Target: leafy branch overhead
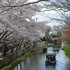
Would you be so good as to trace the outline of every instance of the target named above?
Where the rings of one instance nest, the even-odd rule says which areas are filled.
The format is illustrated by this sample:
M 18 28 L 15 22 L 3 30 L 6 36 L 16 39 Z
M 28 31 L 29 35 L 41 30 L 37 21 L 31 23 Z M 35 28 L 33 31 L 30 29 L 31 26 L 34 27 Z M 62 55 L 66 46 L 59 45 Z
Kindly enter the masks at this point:
M 48 20 L 44 21 L 37 22 L 38 19 L 32 20 L 34 19 L 33 15 L 34 16 L 39 13 L 43 13 L 45 11 L 50 11 L 54 10 L 57 11 L 59 10 L 60 12 L 67 20 L 60 19 L 56 18 L 53 18 L 49 16 L 44 15 L 52 20 L 49 21 L 53 20 L 64 21 L 66 24 L 68 19 L 68 16 L 67 16 L 63 13 L 60 11 L 69 12 L 70 8 L 70 1 L 68 0 L 65 1 L 67 2 L 63 2 L 60 0 L 54 0 L 56 1 L 50 0 L 39 0 L 38 2 L 38 0 L 31 2 L 30 2 L 27 0 L 0 0 L 0 43 L 1 43 L 4 45 L 1 47 L 4 54 L 5 55 L 7 51 L 12 50 L 12 48 L 14 48 L 18 46 L 21 46 L 23 44 L 25 48 L 28 45 L 31 49 L 31 45 L 35 44 L 36 45 L 38 44 L 35 42 L 40 41 L 41 41 L 41 40 L 45 35 L 46 32 L 48 32 L 48 26 L 44 24 L 47 24 L 48 22 Z M 46 8 L 45 10 L 41 10 L 42 8 Z

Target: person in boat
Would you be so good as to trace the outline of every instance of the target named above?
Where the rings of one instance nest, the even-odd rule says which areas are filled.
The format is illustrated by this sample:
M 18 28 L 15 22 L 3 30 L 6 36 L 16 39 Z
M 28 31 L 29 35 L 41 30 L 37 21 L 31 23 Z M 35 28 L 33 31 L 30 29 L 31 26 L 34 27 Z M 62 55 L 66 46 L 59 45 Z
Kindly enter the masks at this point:
M 55 59 L 56 54 L 47 54 L 46 57 L 46 59 L 45 63 L 52 63 L 50 64 L 56 63 L 56 57 Z

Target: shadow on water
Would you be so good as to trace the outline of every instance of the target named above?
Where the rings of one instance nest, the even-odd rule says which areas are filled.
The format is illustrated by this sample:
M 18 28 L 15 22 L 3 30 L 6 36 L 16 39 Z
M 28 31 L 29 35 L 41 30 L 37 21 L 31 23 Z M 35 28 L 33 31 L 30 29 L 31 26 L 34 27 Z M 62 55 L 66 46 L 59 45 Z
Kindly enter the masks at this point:
M 64 52 L 65 51 L 60 50 L 59 52 L 55 52 L 56 54 L 56 61 L 57 59 L 56 65 L 47 65 L 46 67 L 45 62 L 46 56 L 45 58 L 46 53 L 44 54 L 41 52 L 37 52 L 33 54 L 33 55 L 29 57 L 24 61 L 23 61 L 12 69 L 15 70 L 70 70 L 70 59 L 67 58 Z M 48 53 L 51 52 L 49 53 L 53 52 L 52 48 L 48 48 L 49 52 L 48 50 Z

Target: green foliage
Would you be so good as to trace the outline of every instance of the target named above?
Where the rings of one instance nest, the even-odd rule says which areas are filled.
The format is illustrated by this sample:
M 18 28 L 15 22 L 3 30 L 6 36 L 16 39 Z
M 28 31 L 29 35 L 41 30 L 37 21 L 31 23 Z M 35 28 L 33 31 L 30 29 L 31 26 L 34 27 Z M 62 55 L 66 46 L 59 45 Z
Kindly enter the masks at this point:
M 47 47 L 47 44 L 45 44 L 44 47 Z
M 61 36 L 61 32 L 57 32 L 57 37 L 60 37 Z
M 22 57 L 23 59 L 24 60 L 34 52 L 36 51 L 34 50 L 32 50 L 27 53 Z
M 70 47 L 67 47 L 65 46 L 61 49 L 64 50 L 66 55 L 70 58 Z
M 31 50 L 24 55 L 19 59 L 16 60 L 9 65 L 6 69 L 7 70 L 11 70 L 18 64 L 24 60 L 28 59 L 26 58 L 28 57 L 33 53 L 36 51 L 41 50 L 39 49 L 33 49 Z
M 6 70 L 12 70 L 14 67 L 15 66 L 21 62 L 23 60 L 20 59 L 18 60 L 17 60 L 11 63 L 10 66 L 8 66 Z
M 48 44 L 47 47 L 50 47 L 55 45 L 52 43 L 50 44 Z
M 43 45 L 46 47 L 50 47 L 55 45 L 52 43 L 51 44 L 47 44 Z
M 20 58 L 21 59 L 16 60 L 9 65 L 6 69 L 7 70 L 11 70 L 18 64 L 22 61 L 24 60 L 34 52 L 38 50 L 31 50 L 28 52 Z
M 49 32 L 48 34 L 47 32 L 43 38 L 44 41 L 49 41 L 47 42 L 51 41 L 51 38 L 49 36 Z

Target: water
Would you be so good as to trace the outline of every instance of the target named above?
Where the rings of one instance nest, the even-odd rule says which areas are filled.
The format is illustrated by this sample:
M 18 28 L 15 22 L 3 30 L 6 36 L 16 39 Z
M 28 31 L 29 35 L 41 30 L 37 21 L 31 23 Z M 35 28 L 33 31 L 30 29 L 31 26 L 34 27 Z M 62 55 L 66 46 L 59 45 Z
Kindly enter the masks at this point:
M 60 50 L 59 52 L 54 52 L 58 55 L 56 55 L 56 61 L 57 59 L 56 65 L 51 65 L 45 66 L 45 61 L 46 57 L 44 56 L 47 54 L 43 54 L 42 52 L 37 52 L 32 55 L 26 59 L 26 60 L 21 62 L 21 63 L 16 66 L 15 66 L 13 70 L 70 70 L 70 59 L 67 58 L 64 52 L 65 51 Z M 49 49 L 48 47 L 48 53 L 52 53 L 53 51 L 54 50 L 50 47 Z

